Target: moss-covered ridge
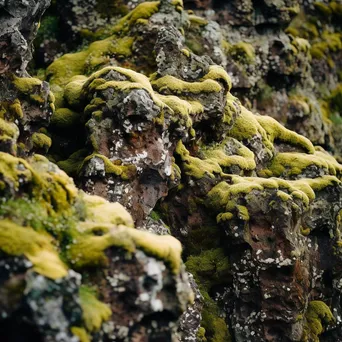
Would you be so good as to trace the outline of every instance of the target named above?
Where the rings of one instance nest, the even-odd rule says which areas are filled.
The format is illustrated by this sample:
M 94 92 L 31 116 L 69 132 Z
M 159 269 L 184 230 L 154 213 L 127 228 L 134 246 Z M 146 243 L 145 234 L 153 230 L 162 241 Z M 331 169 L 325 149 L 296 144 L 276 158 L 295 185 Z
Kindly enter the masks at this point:
M 110 203 L 99 197 L 87 195 L 77 190 L 70 178 L 55 165 L 48 161 L 45 157 L 37 155 L 27 160 L 17 158 L 6 153 L 0 152 L 0 175 L 1 183 L 0 192 L 2 199 L 0 206 L 0 253 L 10 256 L 18 256 L 25 257 L 31 262 L 33 271 L 46 277 L 55 280 L 65 277 L 71 269 L 75 269 L 82 273 L 93 267 L 101 268 L 106 266 L 108 262 L 106 254 L 106 250 L 113 248 L 122 250 L 133 255 L 138 249 L 164 262 L 174 275 L 179 274 L 181 262 L 181 243 L 171 236 L 157 236 L 150 233 L 136 230 L 131 217 L 119 203 Z M 109 319 L 111 315 L 110 308 L 97 300 L 94 294 L 82 290 L 80 294 L 84 317 L 84 327 L 89 334 L 99 330 L 105 320 Z
M 44 221 L 48 215 L 69 219 L 69 227 L 64 227 L 65 233 L 71 238 L 75 237 L 86 244 L 92 245 L 91 240 L 98 240 L 92 234 L 94 230 L 99 229 L 111 234 L 102 236 L 98 239 L 101 243 L 95 255 L 88 254 L 87 249 L 82 250 L 82 257 L 77 257 L 77 264 L 86 264 L 88 260 L 96 265 L 100 259 L 105 259 L 104 250 L 112 246 L 117 246 L 134 252 L 135 248 L 140 248 L 166 261 L 175 272 L 179 272 L 181 247 L 179 242 L 171 237 L 157 237 L 151 234 L 128 228 L 133 227 L 132 219 L 122 206 L 116 203 L 110 203 L 99 197 L 94 197 L 79 193 L 72 181 L 66 174 L 44 157 L 37 155 L 33 157 L 28 161 L 0 152 L 1 166 L 0 170 L 2 195 L 15 205 L 15 199 L 14 194 L 19 194 L 28 188 L 30 192 L 22 194 L 27 201 L 27 211 L 33 211 L 37 206 L 43 213 L 40 224 L 35 225 L 38 232 L 47 231 L 62 241 L 55 241 L 60 248 L 59 252 L 66 248 L 65 242 L 59 234 L 57 228 L 51 228 L 48 224 L 44 225 Z M 21 211 L 15 211 L 13 207 L 5 210 L 7 203 L 2 203 L 1 212 L 4 218 L 9 218 L 14 221 L 19 220 L 25 226 L 25 219 L 20 219 Z M 67 248 L 73 251 L 81 242 L 77 242 Z M 70 255 L 76 256 L 77 252 L 70 252 L 69 262 L 75 261 Z M 156 240 L 156 243 L 149 244 L 149 239 Z M 26 205 L 18 200 L 18 205 Z

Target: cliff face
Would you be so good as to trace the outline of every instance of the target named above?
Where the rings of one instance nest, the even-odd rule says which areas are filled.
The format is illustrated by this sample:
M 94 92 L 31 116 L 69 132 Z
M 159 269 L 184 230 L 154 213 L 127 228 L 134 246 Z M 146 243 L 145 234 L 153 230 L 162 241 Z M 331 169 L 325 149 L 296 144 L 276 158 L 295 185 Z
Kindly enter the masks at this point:
M 0 3 L 1 50 L 0 77 L 0 306 L 0 334 L 8 341 L 336 341 L 342 340 L 340 295 L 342 286 L 341 252 L 342 176 L 340 133 L 340 76 L 341 34 L 339 29 L 342 5 L 337 2 L 308 4 L 295 1 L 196 1 L 166 0 L 147 2 L 66 1 L 54 2 L 42 19 L 36 42 L 35 57 L 28 70 L 37 77 L 28 76 L 26 68 L 31 56 L 31 46 L 41 15 L 49 5 L 42 0 L 31 3 L 18 1 Z

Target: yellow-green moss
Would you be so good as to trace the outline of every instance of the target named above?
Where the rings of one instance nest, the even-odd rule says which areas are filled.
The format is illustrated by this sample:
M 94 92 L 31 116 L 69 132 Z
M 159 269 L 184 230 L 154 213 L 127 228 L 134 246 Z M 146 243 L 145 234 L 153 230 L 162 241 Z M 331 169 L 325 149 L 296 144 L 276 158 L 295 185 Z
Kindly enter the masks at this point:
M 59 108 L 53 114 L 50 121 L 52 125 L 58 128 L 69 128 L 80 123 L 81 115 L 77 112 L 73 111 L 68 108 Z
M 32 95 L 32 92 L 33 94 L 35 88 L 39 87 L 39 90 L 42 83 L 42 81 L 36 78 L 27 77 L 25 78 L 21 78 L 14 76 L 13 83 L 17 90 L 18 90 L 22 93 L 28 95 Z
M 76 53 L 66 54 L 54 61 L 47 69 L 47 76 L 50 83 L 62 86 L 66 86 L 72 77 L 92 72 L 109 61 L 110 55 L 127 56 L 131 55 L 131 48 L 135 39 L 131 37 L 116 38 L 118 37 L 111 36 L 105 39 L 91 43 L 85 50 Z M 82 80 L 78 79 L 77 82 L 69 87 L 72 92 L 70 95 L 66 90 L 65 94 L 69 96 L 69 100 L 73 105 L 76 100 L 76 106 L 78 103 L 78 96 Z
M 256 136 L 261 136 L 265 147 L 271 151 L 273 150 L 273 143 L 275 139 L 285 143 L 300 147 L 310 153 L 314 153 L 315 150 L 310 140 L 294 132 L 287 129 L 274 119 L 270 117 L 266 116 L 255 115 L 243 107 L 241 113 L 237 118 L 233 127 L 229 133 L 229 135 L 240 141 L 249 140 Z
M 159 92 L 163 92 L 168 91 L 176 95 L 187 93 L 196 94 L 203 93 L 220 92 L 222 88 L 221 87 L 218 82 L 210 79 L 207 79 L 201 82 L 188 82 L 178 79 L 173 76 L 167 75 L 151 82 L 152 86 L 156 88 Z
M 0 118 L 0 138 L 1 140 L 6 139 L 11 139 L 16 140 L 19 136 L 19 130 L 17 126 L 13 123 L 3 120 L 5 119 Z
M 184 55 L 189 58 L 191 54 L 191 52 L 187 49 L 182 49 L 181 51 L 183 54 Z
M 47 151 L 51 146 L 52 142 L 51 138 L 48 136 L 42 133 L 34 133 L 32 136 L 32 142 L 34 147 L 38 149 L 43 149 Z
M 74 244 L 70 245 L 67 254 L 69 261 L 77 268 L 100 266 L 105 266 L 108 261 L 104 251 L 109 247 L 120 248 L 132 253 L 138 248 L 144 251 L 149 255 L 153 256 L 166 262 L 174 273 L 178 273 L 180 268 L 181 260 L 181 253 L 182 249 L 179 241 L 169 235 L 159 236 L 146 232 L 134 229 L 130 229 L 125 226 L 117 226 L 105 223 L 101 224 L 90 224 L 86 222 L 82 225 L 79 225 L 79 229 L 82 233 Z M 99 236 L 92 234 L 97 231 L 101 231 L 103 235 Z
M 84 324 L 88 332 L 92 332 L 91 333 L 99 331 L 103 323 L 110 318 L 112 313 L 110 308 L 107 304 L 103 303 L 96 298 L 96 292 L 92 289 L 85 286 L 81 286 L 79 291 L 80 301 L 81 306 L 83 313 L 83 318 Z
M 18 189 L 19 185 L 19 179 L 24 179 L 28 181 L 32 181 L 32 172 L 30 167 L 26 161 L 15 157 L 6 153 L 0 152 L 0 171 L 1 179 L 7 183 L 15 189 Z
M 34 271 L 52 279 L 57 279 L 67 275 L 67 268 L 60 259 L 52 244 L 52 238 L 46 234 L 35 232 L 31 227 L 22 227 L 8 220 L 0 220 L 0 249 L 7 254 L 17 256 L 23 255 L 29 259 L 32 262 Z
M 126 34 L 130 29 L 136 22 L 137 20 L 142 19 L 149 19 L 154 13 L 158 12 L 160 2 L 158 1 L 150 1 L 152 2 L 147 1 L 147 2 L 142 3 L 137 6 L 133 10 L 120 20 L 116 26 L 114 26 L 113 32 L 115 33 L 122 34 Z
M 68 159 L 61 161 L 57 162 L 57 165 L 64 171 L 69 175 L 73 175 L 78 173 L 83 163 L 84 159 L 87 155 L 89 150 L 83 149 L 77 151 L 70 155 Z
M 102 223 L 108 223 L 118 225 L 124 225 L 127 227 L 134 227 L 134 223 L 132 217 L 122 205 L 118 203 L 111 203 L 107 201 L 101 197 L 97 196 L 91 196 L 83 193 L 82 198 L 86 206 L 87 219 L 93 222 Z
M 324 302 L 316 300 L 309 302 L 307 310 L 305 314 L 306 324 L 304 328 L 306 337 L 301 340 L 312 340 L 316 342 L 319 342 L 319 336 L 324 330 L 323 325 L 334 324 L 335 320 L 330 309 Z
M 206 20 L 206 19 L 199 16 L 197 16 L 192 14 L 188 16 L 191 26 L 192 25 L 204 26 L 208 24 L 208 20 Z
M 316 166 L 321 169 L 327 174 L 334 175 L 338 175 L 342 173 L 342 165 L 337 162 L 334 158 L 327 153 L 319 151 L 315 151 L 315 153 L 310 155 L 309 154 L 289 152 L 283 153 L 278 153 L 273 159 L 267 169 L 272 174 L 267 174 L 278 177 L 281 176 L 286 176 L 290 177 L 298 175 L 311 166 Z
M 70 329 L 73 335 L 78 337 L 80 342 L 91 342 L 91 340 L 85 329 L 80 327 L 73 327 Z
M 196 281 L 199 285 L 200 290 L 205 300 L 204 307 L 202 314 L 202 318 L 201 325 L 203 329 L 201 330 L 202 336 L 202 341 L 209 340 L 207 341 L 225 342 L 230 341 L 230 335 L 224 319 L 219 316 L 219 311 L 217 305 L 209 295 L 210 290 L 215 286 L 222 284 L 229 274 L 230 266 L 228 258 L 222 248 L 217 248 L 215 249 L 210 249 L 202 252 L 198 255 L 189 257 L 186 263 L 187 270 L 193 274 Z
M 215 210 L 219 215 L 217 218 L 218 221 L 229 220 L 233 217 L 229 214 L 236 214 L 241 215 L 240 210 L 236 213 L 237 203 L 236 201 L 240 198 L 244 198 L 253 191 L 263 191 L 267 189 L 275 192 L 280 198 L 282 200 L 296 199 L 302 202 L 302 205 L 306 207 L 315 199 L 315 193 L 324 189 L 329 186 L 334 186 L 341 183 L 335 176 L 325 176 L 313 179 L 303 179 L 292 181 L 288 181 L 276 178 L 265 178 L 249 177 L 231 176 L 231 185 L 226 182 L 221 182 L 211 189 L 207 195 L 206 204 L 209 207 Z M 284 192 L 288 194 L 290 197 L 284 198 Z M 282 192 L 278 193 L 280 189 Z
M 209 67 L 209 69 L 208 73 L 204 76 L 203 76 L 202 80 L 212 80 L 221 82 L 225 85 L 226 89 L 227 92 L 231 90 L 232 86 L 232 82 L 230 77 L 224 69 L 223 67 L 215 65 L 213 65 Z
M 322 15 L 326 16 L 330 16 L 332 13 L 332 9 L 327 5 L 323 3 L 319 2 L 315 2 L 314 5 L 315 9 L 319 11 Z
M 21 104 L 19 100 L 20 99 L 15 99 L 11 105 L 10 104 L 9 108 L 12 114 L 15 119 L 22 119 L 24 115 L 22 109 Z
M 207 175 L 211 178 L 215 178 L 215 174 L 220 176 L 224 173 L 222 168 L 228 168 L 232 166 L 237 166 L 242 170 L 253 170 L 255 167 L 254 154 L 248 149 L 240 143 L 236 141 L 231 141 L 231 138 L 226 139 L 219 145 L 214 146 L 207 149 L 203 150 L 203 154 L 204 158 L 202 159 L 196 157 L 192 157 L 181 141 L 178 142 L 175 152 L 179 155 L 182 161 L 182 165 L 186 175 L 199 179 Z M 230 142 L 235 142 L 236 147 L 236 155 L 227 155 L 224 149 L 226 144 Z
M 106 157 L 103 155 L 94 153 L 91 155 L 86 157 L 83 162 L 83 166 L 82 164 L 81 167 L 82 169 L 84 164 L 85 164 L 93 158 L 98 158 L 102 160 L 104 162 L 105 172 L 109 174 L 114 174 L 121 177 L 123 180 L 127 180 L 132 178 L 135 174 L 136 172 L 136 168 L 134 164 L 124 165 L 116 164 Z
M 228 51 L 228 55 L 229 55 L 234 59 L 241 62 L 250 64 L 254 62 L 255 60 L 255 50 L 252 44 L 251 44 L 244 42 L 239 42 L 239 43 L 232 45 L 230 45 L 230 47 Z

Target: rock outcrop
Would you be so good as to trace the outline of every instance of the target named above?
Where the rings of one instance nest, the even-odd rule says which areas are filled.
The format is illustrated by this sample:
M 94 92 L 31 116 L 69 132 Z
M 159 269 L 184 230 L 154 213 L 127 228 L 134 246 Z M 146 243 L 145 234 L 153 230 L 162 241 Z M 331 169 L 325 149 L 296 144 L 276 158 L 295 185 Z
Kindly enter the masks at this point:
M 295 15 L 316 16 L 311 7 L 294 1 L 232 2 L 226 5 L 217 1 L 189 1 L 184 4 L 207 18 L 185 10 L 181 0 L 128 3 L 120 2 L 104 15 L 102 1 L 86 2 L 77 0 L 54 4 L 45 18 L 66 19 L 60 29 L 71 33 L 62 41 L 48 35 L 38 45 L 52 58 L 42 61 L 37 54 L 36 67 L 53 60 L 56 45 L 67 51 L 85 39 L 77 52 L 63 54 L 32 79 L 25 71 L 33 35 L 23 36 L 27 47 L 25 54 L 16 46 L 1 75 L 0 130 L 0 265 L 0 333 L 9 341 L 240 341 L 338 341 L 342 339 L 340 298 L 342 286 L 341 259 L 342 167 L 332 154 L 339 155 L 338 126 L 332 129 L 331 119 L 340 108 L 337 75 L 329 78 L 328 95 L 318 91 L 317 80 L 332 72 L 311 62 L 315 50 L 328 51 L 318 40 L 325 37 L 320 29 L 315 41 L 304 37 L 307 27 L 298 27 Z M 330 57 L 321 59 L 338 69 L 340 34 L 334 21 L 339 12 L 339 3 L 315 5 L 316 11 L 330 10 L 328 28 L 335 45 Z M 46 4 L 38 0 L 37 15 L 27 12 L 20 15 L 21 31 L 32 32 Z M 86 19 L 81 13 L 89 8 Z

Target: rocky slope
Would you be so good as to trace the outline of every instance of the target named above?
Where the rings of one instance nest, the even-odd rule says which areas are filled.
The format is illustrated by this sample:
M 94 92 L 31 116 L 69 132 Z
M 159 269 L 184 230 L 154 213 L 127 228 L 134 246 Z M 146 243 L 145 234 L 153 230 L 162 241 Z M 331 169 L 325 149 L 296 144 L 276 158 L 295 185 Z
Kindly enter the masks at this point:
M 341 45 L 339 26 L 342 5 L 337 2 L 308 4 L 295 1 L 224 2 L 167 0 L 144 2 L 114 1 L 110 7 L 103 1 L 66 0 L 53 3 L 42 20 L 36 41 L 35 59 L 28 70 L 37 77 L 30 77 L 26 70 L 40 17 L 49 4 L 43 0 L 19 1 L 0 3 L 0 43 L 2 55 L 0 66 L 0 241 L 0 332 L 6 341 L 278 341 L 338 341 L 342 339 L 340 294 L 342 288 L 341 249 L 342 195 L 340 155 L 340 98 L 339 69 Z

